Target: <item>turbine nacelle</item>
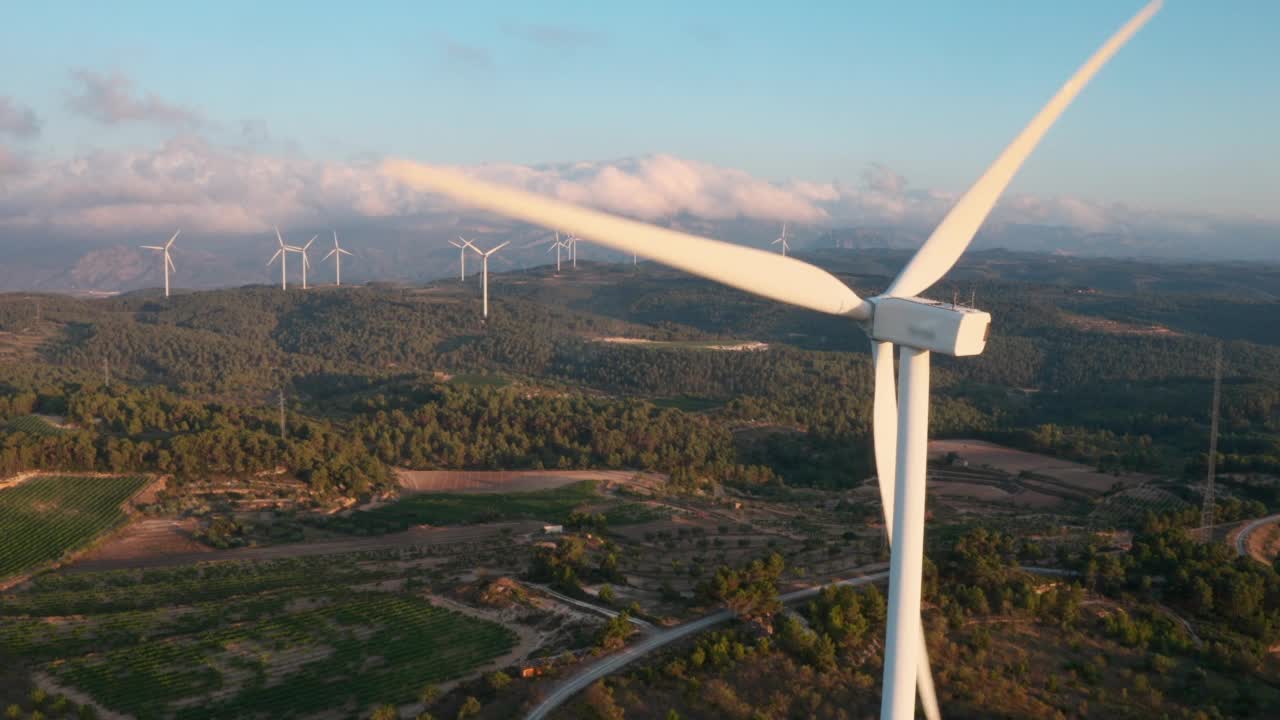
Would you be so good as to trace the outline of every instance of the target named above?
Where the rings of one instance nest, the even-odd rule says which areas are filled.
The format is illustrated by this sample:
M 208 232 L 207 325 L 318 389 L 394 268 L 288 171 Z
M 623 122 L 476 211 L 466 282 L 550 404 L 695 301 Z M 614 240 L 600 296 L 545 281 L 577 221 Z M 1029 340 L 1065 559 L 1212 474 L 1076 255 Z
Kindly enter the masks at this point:
M 970 356 L 982 354 L 990 331 L 991 316 L 988 312 L 916 297 L 882 297 L 868 299 L 874 308 L 867 332 L 873 340 L 953 356 Z

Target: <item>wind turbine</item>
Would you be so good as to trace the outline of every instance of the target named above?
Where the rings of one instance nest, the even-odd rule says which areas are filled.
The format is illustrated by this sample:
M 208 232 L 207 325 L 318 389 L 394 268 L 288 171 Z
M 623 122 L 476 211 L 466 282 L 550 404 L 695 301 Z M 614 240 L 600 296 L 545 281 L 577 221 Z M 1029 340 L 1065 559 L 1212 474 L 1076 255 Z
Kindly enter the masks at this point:
M 553 248 L 556 252 L 556 271 L 558 275 L 561 270 L 561 249 L 568 247 L 567 243 L 561 241 L 558 231 L 556 232 L 554 241 L 552 245 L 548 247 L 547 252 L 550 252 Z
M 173 235 L 163 246 L 152 246 L 144 245 L 139 247 L 146 249 L 162 252 L 162 265 L 164 277 L 165 297 L 170 297 L 170 270 L 177 271 L 171 259 L 170 249 L 182 230 L 178 229 Z
M 781 243 L 781 252 L 783 256 L 786 256 L 789 248 L 789 242 L 787 236 L 787 226 L 785 222 L 782 227 L 781 235 L 770 244 L 777 244 Z
M 452 245 L 460 250 L 460 269 L 461 267 L 460 281 L 465 281 L 465 260 L 467 248 L 476 249 L 470 242 L 459 236 L 457 242 L 451 240 L 447 241 Z
M 487 271 L 488 259 L 511 242 L 507 241 L 487 251 L 481 251 L 473 245 L 468 245 L 482 257 L 482 283 L 483 305 L 483 317 L 487 320 L 488 312 L 488 294 Z
M 566 244 L 570 251 L 572 267 L 576 271 L 576 251 L 578 240 L 577 236 L 571 235 L 566 240 Z
M 282 236 L 277 226 L 273 226 L 276 234 L 279 247 L 276 252 L 267 263 L 268 266 L 279 257 L 281 262 L 281 275 L 282 289 L 287 291 L 287 254 L 290 252 L 302 252 L 302 248 L 292 245 L 288 245 L 283 241 Z M 304 266 L 304 276 L 305 274 L 305 264 Z
M 416 189 L 444 194 L 459 202 L 550 228 L 562 228 L 616 250 L 645 254 L 647 258 L 763 297 L 854 320 L 870 338 L 875 377 L 872 430 L 881 497 L 892 546 L 881 717 L 893 720 L 913 718 L 918 684 L 926 716 L 938 715 L 920 617 L 925 515 L 927 442 L 931 352 L 961 357 L 980 354 L 985 347 L 991 319 L 989 313 L 917 297 L 944 276 L 961 256 L 1005 189 L 1043 136 L 1094 75 L 1161 8 L 1162 0 L 1153 0 L 1110 37 L 1059 90 L 957 202 L 882 295 L 864 300 L 832 274 L 807 263 L 763 250 L 708 239 L 615 216 L 530 193 L 474 180 L 451 171 L 402 160 L 386 160 L 381 172 Z M 893 346 L 900 345 L 901 368 L 894 398 Z
M 334 244 L 334 248 L 322 258 L 322 262 L 333 256 L 335 261 L 335 286 L 341 286 L 341 255 L 352 255 L 352 253 L 340 247 L 336 231 L 333 231 Z
M 307 279 L 307 275 L 309 268 L 309 260 L 307 252 L 319 235 L 314 235 L 303 247 L 290 246 L 289 250 L 300 254 L 302 258 L 302 289 L 308 289 Z

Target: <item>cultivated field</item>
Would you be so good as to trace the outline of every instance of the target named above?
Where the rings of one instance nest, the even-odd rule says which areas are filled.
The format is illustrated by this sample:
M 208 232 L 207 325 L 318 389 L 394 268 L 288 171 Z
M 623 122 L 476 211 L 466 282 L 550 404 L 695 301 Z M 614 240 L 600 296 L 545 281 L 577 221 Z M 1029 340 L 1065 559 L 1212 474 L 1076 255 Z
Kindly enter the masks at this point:
M 988 467 L 1014 475 L 1024 471 L 1054 480 L 1068 487 L 1092 493 L 1103 493 L 1118 483 L 1125 487 L 1138 485 L 1152 477 L 1131 472 L 1119 477 L 1097 472 L 1091 467 L 1054 457 L 1021 451 L 978 440 L 934 440 L 929 443 L 930 458 L 939 459 L 951 452 L 957 453 L 963 461 L 967 461 L 969 467 Z
M 657 481 L 662 479 L 650 473 L 601 470 L 542 470 L 486 471 L 441 470 L 422 471 L 397 469 L 396 474 L 402 491 L 406 493 L 502 493 L 547 490 L 585 481 L 595 481 L 604 486 L 611 484 L 631 484 Z
M 85 545 L 101 534 L 123 523 L 128 517 L 122 505 L 147 485 L 148 479 L 140 477 L 103 477 L 37 476 L 17 485 L 0 490 L 0 578 L 19 573 L 56 560 Z
M 411 703 L 424 684 L 452 679 L 507 653 L 515 645 L 516 634 L 501 625 L 437 606 L 403 586 L 409 578 L 422 578 L 437 562 L 427 549 L 408 549 L 258 563 L 225 563 L 173 569 L 40 577 L 26 591 L 0 598 L 0 649 L 37 662 L 37 670 L 56 684 L 92 698 L 100 708 L 137 717 L 214 718 L 228 717 L 355 716 L 377 702 Z

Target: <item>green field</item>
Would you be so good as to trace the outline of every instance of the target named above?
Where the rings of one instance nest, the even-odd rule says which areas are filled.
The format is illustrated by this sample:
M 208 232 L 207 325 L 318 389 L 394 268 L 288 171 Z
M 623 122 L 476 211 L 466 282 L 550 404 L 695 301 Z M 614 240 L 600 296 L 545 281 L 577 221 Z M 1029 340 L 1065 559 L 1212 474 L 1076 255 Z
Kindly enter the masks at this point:
M 20 432 L 35 436 L 51 436 L 63 434 L 65 431 L 53 425 L 45 419 L 36 415 L 27 415 L 13 418 L 7 422 L 5 426 L 9 431 Z
M 459 373 L 451 378 L 450 382 L 456 385 L 474 387 L 492 387 L 496 388 L 505 387 L 511 384 L 510 380 L 502 375 L 492 374 L 468 373 Z
M 427 493 L 409 496 L 389 505 L 366 511 L 357 512 L 345 517 L 329 518 L 315 521 L 319 527 L 345 533 L 372 535 L 403 531 L 414 525 L 453 525 L 510 520 L 533 519 L 551 522 L 563 522 L 570 512 L 579 505 L 596 498 L 595 481 L 582 481 L 554 489 L 508 494 L 465 494 Z
M 360 590 L 351 585 L 406 576 L 404 568 L 370 561 L 393 559 L 390 552 L 375 552 L 257 563 L 224 563 L 171 570 L 131 571 L 39 578 L 29 590 L 0 598 L 8 616 L 0 626 L 0 652 L 21 655 L 66 684 L 85 692 L 107 708 L 141 718 L 298 717 L 338 710 L 355 717 L 374 703 L 410 703 L 424 684 L 441 682 L 463 674 L 511 650 L 516 635 L 500 625 L 441 608 L 409 593 Z
M 82 547 L 102 533 L 123 523 L 128 518 L 121 505 L 146 485 L 149 480 L 141 477 L 95 478 L 64 476 L 41 476 L 0 491 L 0 578 L 15 574 L 61 558 L 67 553 Z

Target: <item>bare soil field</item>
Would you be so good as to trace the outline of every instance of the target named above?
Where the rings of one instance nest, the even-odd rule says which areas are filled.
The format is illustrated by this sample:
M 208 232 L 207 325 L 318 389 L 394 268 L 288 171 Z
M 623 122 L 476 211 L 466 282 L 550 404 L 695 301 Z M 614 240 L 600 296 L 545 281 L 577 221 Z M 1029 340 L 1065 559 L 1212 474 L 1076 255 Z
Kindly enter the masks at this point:
M 1117 483 L 1127 487 L 1136 485 L 1153 478 L 1147 474 L 1129 473 L 1118 477 L 1097 472 L 1091 467 L 1059 458 L 1022 451 L 979 440 L 934 440 L 929 443 L 930 458 L 941 458 L 953 451 L 972 467 L 987 466 L 1014 475 L 1024 470 L 1053 479 L 1071 487 L 1095 493 L 1105 492 Z
M 1262 526 L 1255 530 L 1248 538 L 1247 551 L 1255 559 L 1266 564 L 1271 564 L 1280 552 L 1280 524 L 1271 523 Z
M 663 480 L 657 474 L 627 471 L 590 470 L 471 471 L 449 470 L 417 471 L 397 468 L 396 472 L 402 492 L 411 493 L 432 493 L 436 492 L 493 494 L 498 493 L 525 492 L 552 489 L 587 480 L 595 480 L 604 485 L 650 486 Z
M 128 525 L 105 540 L 101 544 L 85 553 L 76 563 L 125 563 L 125 567 L 131 560 L 167 556 L 186 556 L 213 553 L 213 549 L 192 540 L 192 534 L 198 523 L 193 519 L 180 520 L 168 519 L 143 519 Z
M 224 550 L 175 551 L 172 546 L 172 536 L 157 531 L 150 545 L 138 540 L 128 547 L 114 547 L 114 539 L 96 550 L 93 555 L 84 557 L 65 567 L 64 572 L 95 572 L 124 569 L 179 566 L 201 562 L 228 561 L 258 561 L 414 546 L 445 544 L 483 540 L 500 534 L 508 528 L 514 536 L 541 530 L 542 523 L 524 521 L 455 528 L 416 527 L 403 532 L 374 537 L 314 542 L 305 542 Z

